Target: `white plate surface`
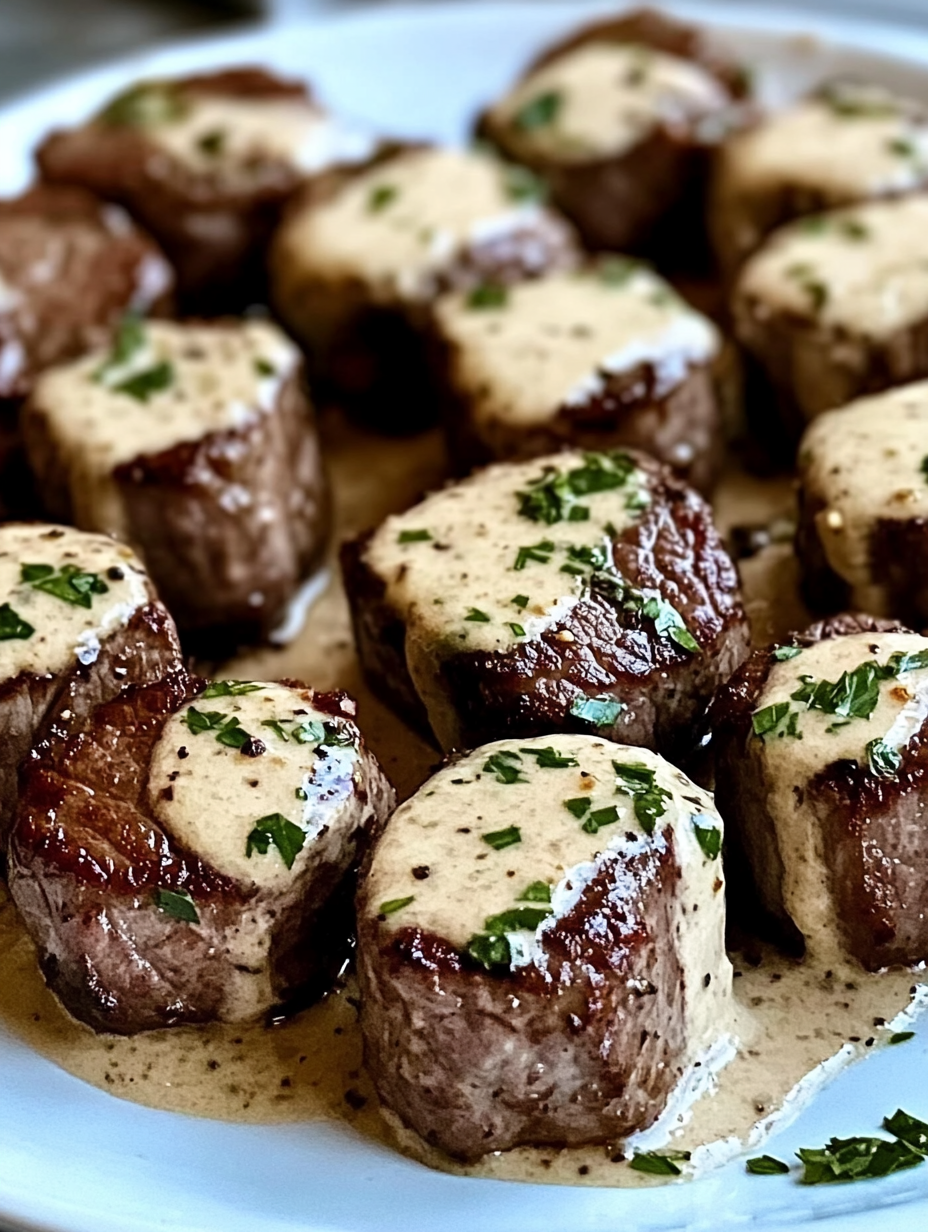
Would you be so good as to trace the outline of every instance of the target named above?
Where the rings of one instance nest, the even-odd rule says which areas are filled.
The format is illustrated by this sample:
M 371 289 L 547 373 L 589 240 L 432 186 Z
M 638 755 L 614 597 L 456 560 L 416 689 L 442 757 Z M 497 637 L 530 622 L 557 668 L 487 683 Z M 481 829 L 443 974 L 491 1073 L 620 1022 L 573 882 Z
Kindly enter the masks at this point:
M 236 1126 L 159 1112 L 117 1100 L 71 1077 L 0 1030 L 0 1217 L 13 1226 L 61 1232 L 523 1232 L 648 1232 L 746 1227 L 771 1231 L 815 1226 L 825 1232 L 923 1232 L 928 1226 L 928 1166 L 877 1182 L 803 1189 L 791 1178 L 747 1177 L 738 1161 L 699 1181 L 643 1191 L 538 1186 L 451 1177 L 428 1170 L 339 1126 L 316 1124 L 268 1127 Z M 369 11 L 310 25 L 271 28 L 220 40 L 196 41 L 139 56 L 43 90 L 0 110 L 0 194 L 19 190 L 29 179 L 31 146 L 50 126 L 77 121 L 116 89 L 144 73 L 177 73 L 234 62 L 256 62 L 312 80 L 330 105 L 391 134 L 461 140 L 477 107 L 505 85 L 533 50 L 595 10 L 576 3 L 488 3 Z M 857 72 L 928 99 L 928 35 L 818 17 L 813 40 L 792 37 L 814 23 L 806 14 L 752 8 L 728 34 L 730 43 L 747 61 L 764 65 L 760 83 L 767 98 L 782 98 L 835 71 Z M 801 1145 L 819 1145 L 831 1135 L 870 1134 L 898 1104 L 928 1120 L 928 1021 L 912 1043 L 876 1054 L 840 1076 L 768 1149 L 785 1159 Z M 731 26 L 732 6 L 700 4 L 671 7 L 719 26 Z

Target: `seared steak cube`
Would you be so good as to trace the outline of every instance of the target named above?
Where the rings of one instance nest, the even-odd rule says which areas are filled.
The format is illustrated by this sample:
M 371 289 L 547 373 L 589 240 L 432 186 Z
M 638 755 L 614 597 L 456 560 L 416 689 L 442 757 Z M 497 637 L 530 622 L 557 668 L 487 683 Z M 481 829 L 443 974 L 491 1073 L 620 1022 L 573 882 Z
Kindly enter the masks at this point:
M 181 665 L 180 647 L 172 620 L 159 601 L 142 565 L 129 548 L 106 537 L 39 523 L 6 523 L 0 527 L 0 855 L 4 854 L 16 804 L 18 772 L 31 747 L 50 730 L 63 734 L 82 730 L 96 706 L 111 699 L 129 684 L 151 682 Z
M 799 217 L 876 198 L 897 196 L 924 188 L 928 179 L 925 158 L 928 153 L 928 110 L 922 103 L 903 98 L 880 86 L 849 80 L 835 80 L 750 128 L 731 136 L 723 145 L 717 158 L 710 197 L 710 228 L 722 266 L 731 273 L 777 226 Z
M 97 710 L 86 733 L 40 744 L 24 775 L 22 796 L 11 848 L 11 892 L 39 952 L 47 981 L 71 1013 L 97 1030 L 126 1033 L 184 1023 L 250 1020 L 300 992 L 309 980 L 323 978 L 341 939 L 328 916 L 334 894 L 393 805 L 393 792 L 353 723 L 354 703 L 341 693 L 319 694 L 296 684 L 194 681 L 180 671 L 148 687 L 133 689 Z
M 530 67 L 512 90 L 483 114 L 478 131 L 510 158 L 536 171 L 550 187 L 553 201 L 573 220 L 589 247 L 623 249 L 639 248 L 676 207 L 681 207 L 676 221 L 692 235 L 702 212 L 702 196 L 710 152 L 729 128 L 740 123 L 738 101 L 745 93 L 745 73 L 711 47 L 703 32 L 651 11 L 640 11 L 589 25 L 547 51 Z
M 653 1123 L 694 1066 L 710 1066 L 731 1026 L 731 968 L 724 949 L 725 912 L 720 820 L 708 795 L 655 754 L 588 736 L 561 735 L 528 741 L 506 740 L 478 749 L 440 771 L 394 814 L 377 846 L 358 895 L 358 964 L 366 1064 L 386 1105 L 425 1140 L 464 1160 L 519 1145 L 612 1143 Z
M 778 922 L 787 940 L 803 943 L 808 954 L 826 968 L 851 958 L 869 970 L 928 960 L 928 844 L 924 828 L 925 780 L 928 763 L 928 639 L 868 618 L 844 618 L 819 626 L 781 646 L 756 651 L 720 692 L 713 707 L 716 760 L 716 803 L 726 823 L 728 837 L 751 867 L 759 904 Z
M 277 310 L 294 335 L 306 345 L 316 374 L 332 393 L 384 431 L 404 431 L 435 419 L 437 399 L 428 373 L 426 335 L 431 304 L 442 290 L 460 289 L 480 298 L 492 298 L 507 284 L 577 263 L 573 232 L 566 223 L 534 200 L 524 174 L 480 153 L 451 149 L 407 147 L 394 150 L 360 171 L 333 175 L 327 182 L 310 186 L 294 205 L 277 234 L 271 256 L 272 294 Z
M 694 737 L 693 725 L 716 688 L 743 658 L 749 638 L 735 571 L 719 539 L 706 503 L 667 470 L 645 455 L 616 452 L 566 452 L 530 462 L 497 464 L 435 494 L 343 549 L 343 565 L 361 662 L 374 688 L 412 721 L 431 729 L 443 749 L 472 747 L 509 734 L 530 735 L 562 731 L 593 732 L 683 757 Z
M 125 312 L 163 314 L 170 308 L 174 279 L 171 267 L 152 240 L 132 224 L 122 209 L 103 202 L 81 189 L 41 185 L 14 199 L 0 200 L 0 399 L 20 398 L 29 392 L 36 377 L 44 369 L 108 344 Z
M 733 313 L 736 336 L 760 365 L 777 396 L 787 428 L 797 436 L 806 420 L 856 397 L 928 375 L 928 196 L 916 195 L 837 210 L 779 228 L 744 265 L 734 292 Z
M 180 78 L 137 82 L 111 101 L 93 118 L 79 127 L 52 132 L 38 148 L 37 159 L 42 176 L 52 182 L 82 185 L 124 205 L 160 242 L 177 268 L 181 287 L 188 297 L 220 303 L 226 312 L 234 299 L 246 300 L 261 290 L 261 267 L 266 242 L 286 200 L 304 179 L 335 164 L 367 156 L 372 144 L 367 136 L 344 127 L 321 108 L 302 82 L 283 80 L 261 69 L 245 67 Z
M 928 622 L 928 380 L 860 400 L 819 417 L 807 429 L 799 451 L 801 520 L 797 539 L 807 595 L 813 608 L 828 611 L 850 606 L 882 617 L 896 617 L 920 629 Z
M 113 348 L 46 372 L 23 411 L 23 433 L 41 496 L 52 516 L 125 539 L 137 548 L 181 630 L 201 634 L 213 628 L 241 638 L 264 636 L 276 625 L 289 599 L 324 551 L 327 531 L 327 501 L 312 410 L 302 392 L 299 352 L 274 325 L 254 321 L 207 324 L 141 323 L 128 319 Z
M 625 444 L 645 449 L 682 472 L 698 489 L 712 486 L 722 449 L 719 407 L 722 381 L 721 340 L 714 324 L 686 304 L 649 267 L 625 257 L 611 257 L 580 273 L 556 273 L 519 285 L 486 300 L 468 294 L 446 295 L 436 308 L 436 328 L 447 400 L 446 422 L 453 459 L 458 466 L 496 460 L 530 458 L 566 446 L 599 449 Z

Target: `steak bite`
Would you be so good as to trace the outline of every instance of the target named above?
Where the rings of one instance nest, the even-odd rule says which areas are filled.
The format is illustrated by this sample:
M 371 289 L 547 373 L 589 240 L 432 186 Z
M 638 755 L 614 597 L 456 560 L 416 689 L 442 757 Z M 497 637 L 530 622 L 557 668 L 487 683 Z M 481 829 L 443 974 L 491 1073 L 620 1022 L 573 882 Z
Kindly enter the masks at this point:
M 714 691 L 746 654 L 749 631 L 738 593 L 737 575 L 701 498 L 647 455 L 617 452 L 564 453 L 525 463 L 497 464 L 439 492 L 343 548 L 343 566 L 361 663 L 373 687 L 411 722 L 433 733 L 443 749 L 474 747 L 505 735 L 527 736 L 562 731 L 593 732 L 677 757 L 689 752 L 696 721 Z
M 45 369 L 110 343 L 125 312 L 165 314 L 170 310 L 174 278 L 172 269 L 153 241 L 135 226 L 121 208 L 105 203 L 81 189 L 40 185 L 17 198 L 0 200 L 0 400 L 21 398 L 29 392 L 37 375 Z
M 130 690 L 97 711 L 87 732 L 40 744 L 23 777 L 21 802 L 11 848 L 11 892 L 39 952 L 46 980 L 72 1014 L 98 1031 L 125 1033 L 186 1023 L 249 1020 L 294 996 L 311 980 L 323 980 L 345 937 L 333 928 L 332 898 L 393 805 L 393 792 L 353 723 L 355 704 L 343 693 L 316 694 L 302 685 L 193 680 L 180 670 L 153 685 Z
M 368 156 L 372 140 L 338 122 L 321 107 L 302 82 L 283 80 L 261 69 L 242 67 L 182 78 L 138 82 L 109 102 L 99 113 L 79 127 L 52 132 L 41 144 L 36 156 L 42 176 L 51 182 L 83 185 L 126 207 L 160 242 L 176 266 L 182 290 L 189 296 L 220 302 L 228 312 L 232 295 L 243 300 L 261 291 L 261 268 L 266 242 L 286 200 L 304 179 L 339 163 Z
M 903 98 L 880 86 L 838 79 L 725 141 L 716 159 L 710 199 L 709 227 L 722 266 L 730 273 L 778 226 L 799 217 L 878 198 L 898 196 L 924 188 L 928 182 L 928 111 L 922 103 Z
M 182 631 L 199 634 L 218 628 L 228 637 L 264 637 L 280 619 L 287 602 L 324 552 L 328 527 L 328 505 L 312 411 L 302 390 L 299 352 L 274 325 L 257 321 L 181 324 L 127 320 L 113 348 L 46 372 L 23 411 L 23 433 L 41 496 L 54 517 L 122 538 L 136 546 Z
M 479 300 L 492 300 L 504 285 L 575 265 L 579 259 L 571 227 L 533 198 L 537 186 L 529 174 L 474 151 L 408 146 L 393 150 L 359 171 L 336 174 L 306 189 L 277 233 L 271 256 L 272 299 L 287 327 L 307 348 L 315 376 L 339 399 L 383 429 L 402 432 L 436 418 L 436 394 L 428 371 L 426 334 L 432 302 L 443 291 L 460 290 Z
M 0 858 L 4 855 L 16 805 L 18 772 L 31 747 L 50 731 L 64 735 L 84 729 L 95 707 L 110 700 L 128 684 L 153 682 L 182 663 L 175 627 L 133 551 L 107 537 L 40 523 L 6 523 L 0 527 Z
M 738 102 L 745 94 L 745 72 L 713 50 L 700 30 L 648 10 L 591 24 L 541 55 L 509 93 L 483 113 L 478 131 L 508 157 L 533 169 L 549 185 L 554 203 L 573 220 L 588 247 L 627 250 L 642 246 L 675 207 L 681 207 L 677 221 L 692 231 L 694 218 L 701 218 L 703 190 L 710 152 L 729 128 L 742 122 Z
M 445 297 L 436 307 L 436 326 L 448 403 L 446 418 L 452 457 L 459 466 L 494 460 L 530 458 L 569 445 L 597 450 L 623 444 L 643 448 L 681 471 L 696 487 L 709 488 L 715 477 L 722 450 L 719 404 L 722 396 L 721 339 L 713 323 L 685 303 L 651 269 L 630 259 L 614 256 L 580 273 L 557 273 L 519 285 L 485 303 L 461 294 Z
M 725 951 L 725 894 L 720 852 L 723 828 L 709 796 L 656 754 L 588 736 L 562 735 L 528 741 L 504 740 L 479 749 L 444 768 L 396 811 L 375 850 L 358 896 L 358 966 L 366 1063 L 385 1104 L 428 1143 L 464 1160 L 520 1145 L 613 1143 L 654 1123 L 681 1082 L 718 1061 L 731 1026 L 732 972 Z
M 846 403 L 855 397 L 928 375 L 928 196 L 917 195 L 837 210 L 787 225 L 775 232 L 744 266 L 735 289 L 732 308 L 736 337 L 758 362 L 777 397 L 786 425 L 797 437 L 803 423 L 823 411 Z
M 884 617 L 896 617 L 919 629 L 928 624 L 928 381 L 922 381 L 855 402 L 819 417 L 807 429 L 799 451 L 801 515 L 797 543 L 807 598 L 814 610 L 834 610 L 849 606 Z
M 850 958 L 870 970 L 928 960 L 928 850 L 924 822 L 928 743 L 928 639 L 869 618 L 847 619 L 816 627 L 787 645 L 756 651 L 721 690 L 713 706 L 717 804 L 729 836 L 751 868 L 759 904 L 824 967 Z

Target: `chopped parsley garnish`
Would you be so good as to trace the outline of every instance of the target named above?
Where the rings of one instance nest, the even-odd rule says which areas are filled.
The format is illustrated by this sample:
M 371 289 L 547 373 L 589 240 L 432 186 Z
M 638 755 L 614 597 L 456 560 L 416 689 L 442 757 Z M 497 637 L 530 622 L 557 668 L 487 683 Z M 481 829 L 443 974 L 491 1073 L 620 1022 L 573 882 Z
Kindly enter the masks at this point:
M 902 138 L 896 138 L 888 140 L 885 147 L 892 153 L 903 158 L 915 158 L 919 152 L 916 146 L 912 141 Z
M 206 731 L 218 728 L 228 717 L 224 712 L 203 712 L 191 705 L 182 721 L 186 724 L 192 735 L 199 735 Z
M 618 256 L 610 256 L 601 260 L 597 268 L 597 274 L 599 281 L 610 287 L 623 287 L 630 281 L 632 277 L 644 268 L 643 263 L 633 258 Z
M 501 850 L 521 842 L 521 832 L 518 826 L 512 825 L 502 830 L 485 833 L 481 837 L 483 841 L 496 850 Z
M 513 200 L 521 202 L 530 202 L 543 203 L 549 195 L 549 189 L 547 183 L 526 167 L 514 164 L 506 164 L 503 168 L 503 183 L 506 194 Z
M 433 538 L 431 534 L 427 529 L 419 529 L 415 530 L 404 530 L 399 532 L 397 539 L 397 544 L 405 544 L 429 541 Z
M 253 362 L 254 369 L 257 374 L 264 377 L 269 377 L 277 375 L 277 371 L 271 362 L 262 357 L 257 357 Z
M 471 606 L 464 618 L 466 622 L 489 623 L 491 619 L 489 615 L 481 610 Z
M 273 813 L 257 820 L 247 839 L 245 855 L 250 858 L 255 851 L 264 856 L 272 845 L 276 847 L 288 870 L 292 868 L 297 856 L 304 846 L 307 836 L 303 830 L 279 813 Z
M 928 1124 L 912 1116 L 901 1109 L 897 1109 L 893 1116 L 883 1119 L 883 1128 L 908 1145 L 922 1154 L 928 1154 Z M 910 1036 L 915 1033 L 909 1033 L 902 1033 Z
M 520 763 L 521 759 L 517 753 L 508 751 L 500 751 L 491 755 L 483 765 L 483 771 L 495 774 L 498 782 L 508 784 L 528 781 L 522 777 Z
M 792 699 L 805 704 L 806 708 L 842 717 L 869 719 L 879 700 L 881 682 L 896 675 L 896 669 L 890 664 L 884 666 L 871 659 L 848 671 L 844 671 L 837 681 L 818 680 L 808 675 L 800 676 L 801 686 L 791 694 Z
M 891 1035 L 888 1042 L 891 1046 L 905 1042 L 915 1037 L 915 1032 L 908 1029 L 907 1031 L 895 1032 Z
M 389 916 L 403 909 L 414 901 L 414 895 L 410 895 L 404 897 L 388 900 L 380 904 L 378 910 L 378 914 L 382 916 Z
M 775 731 L 782 721 L 790 712 L 790 705 L 788 701 L 784 701 L 759 709 L 752 714 L 752 727 L 755 735 L 761 737 Z
M 308 792 L 302 787 L 297 787 L 294 791 L 295 798 L 305 802 L 308 798 Z
M 524 595 L 516 595 L 509 601 L 521 611 L 529 604 L 529 597 Z
M 258 690 L 262 687 L 260 683 L 248 682 L 236 680 L 222 680 L 209 683 L 200 696 L 201 699 L 208 699 L 216 697 L 236 697 L 245 695 Z
M 526 634 L 524 627 L 520 624 L 515 622 L 508 622 L 508 626 L 516 638 L 524 638 Z
M 3 603 L 0 607 L 0 640 L 25 640 L 31 637 L 35 631 L 34 626 L 22 619 L 9 603 Z
M 889 745 L 882 739 L 877 738 L 871 741 L 866 745 L 865 754 L 870 770 L 879 778 L 895 779 L 902 762 L 902 756 L 900 752 Z
M 702 649 L 674 606 L 658 595 L 649 595 L 631 585 L 610 565 L 594 571 L 591 581 L 591 588 L 623 613 L 636 613 L 654 621 L 656 631 L 659 636 L 668 638 L 689 653 L 699 653 Z
M 150 127 L 178 121 L 188 113 L 188 102 L 172 82 L 142 82 L 133 86 L 113 99 L 99 114 L 99 120 L 110 125 L 138 127 Z
M 888 118 L 898 114 L 898 107 L 892 99 L 867 96 L 839 83 L 831 83 L 821 90 L 821 97 L 835 115 L 845 118 Z
M 484 928 L 487 933 L 494 934 L 513 932 L 523 930 L 534 930 L 545 919 L 551 914 L 552 908 L 548 905 L 541 907 L 516 907 L 490 917 L 485 920 Z
M 601 809 L 590 812 L 583 823 L 581 828 L 584 832 L 595 835 L 601 827 L 616 823 L 619 818 L 619 812 L 616 806 L 608 806 Z
M 677 1176 L 682 1174 L 678 1163 L 689 1161 L 691 1156 L 689 1151 L 653 1151 L 651 1152 L 635 1152 L 629 1164 L 631 1169 L 645 1173 L 658 1176 Z
M 476 934 L 468 942 L 464 951 L 474 960 L 489 970 L 499 967 L 509 968 L 511 964 L 511 949 L 507 938 L 503 935 L 494 935 Z
M 520 515 L 532 521 L 552 525 L 562 521 L 575 521 L 588 520 L 589 508 L 579 503 L 583 497 L 624 487 L 635 471 L 634 462 L 628 454 L 619 450 L 585 453 L 583 465 L 563 473 L 553 466 L 546 466 L 539 477 L 529 483 L 527 490 L 517 492 Z
M 225 129 L 217 128 L 202 134 L 197 141 L 197 146 L 200 151 L 208 156 L 213 157 L 217 156 L 224 150 L 227 138 Z
M 335 722 L 318 720 L 285 720 L 267 719 L 261 721 L 262 725 L 272 729 L 278 737 L 286 742 L 293 740 L 300 744 L 318 743 L 325 746 L 354 747 L 357 741 L 350 731 L 340 727 Z M 285 722 L 290 724 L 289 729 L 285 726 Z
M 163 361 L 150 368 L 109 386 L 113 392 L 125 394 L 140 402 L 147 402 L 152 395 L 170 387 L 174 380 L 174 370 L 171 362 Z
M 546 882 L 538 880 L 532 883 L 518 896 L 518 901 L 539 902 L 550 903 L 551 899 L 551 886 Z
M 696 839 L 705 857 L 710 860 L 717 859 L 721 851 L 722 837 L 721 832 L 717 826 L 701 824 L 705 819 L 693 814 L 691 821 Z
M 563 104 L 563 96 L 560 91 L 550 90 L 537 95 L 522 106 L 516 113 L 513 120 L 515 127 L 523 131 L 532 131 L 552 125 L 556 120 Z
M 580 819 L 588 812 L 591 806 L 591 799 L 588 797 L 577 797 L 569 799 L 563 801 L 564 806 L 575 818 Z
M 515 570 L 520 571 L 525 568 L 527 563 L 532 562 L 547 564 L 555 549 L 555 544 L 549 540 L 544 540 L 534 545 L 519 547 L 514 565 Z
M 854 241 L 861 241 L 869 237 L 870 232 L 867 226 L 858 219 L 852 218 L 845 218 L 840 221 L 839 226 L 839 231 L 844 238 Z
M 649 835 L 653 834 L 657 820 L 666 813 L 665 801 L 671 798 L 671 793 L 661 787 L 657 784 L 654 770 L 641 763 L 620 763 L 613 760 L 613 767 L 618 780 L 617 790 L 630 795 L 633 800 L 635 816 L 645 833 Z
M 237 717 L 232 716 L 219 729 L 215 737 L 218 743 L 231 748 L 240 749 L 251 740 L 251 735 L 241 726 Z
M 484 282 L 473 288 L 466 298 L 467 307 L 474 310 L 495 309 L 504 307 L 508 301 L 508 290 L 503 284 L 490 282 Z
M 772 657 L 777 661 L 786 661 L 796 657 L 801 653 L 801 647 L 789 646 L 777 646 L 772 653 Z
M 163 913 L 183 922 L 198 923 L 199 917 L 195 904 L 188 892 L 184 890 L 176 891 L 165 888 L 159 887 L 154 891 L 153 897 L 156 908 Z
M 923 477 L 928 481 L 928 455 L 925 455 L 922 460 L 919 469 Z
M 561 755 L 551 746 L 539 749 L 524 747 L 520 748 L 521 753 L 528 756 L 534 757 L 539 768 L 566 768 L 579 766 L 577 759 L 569 755 Z
M 397 198 L 398 190 L 395 186 L 387 184 L 381 184 L 371 188 L 367 201 L 367 210 L 372 213 L 378 213 L 391 204 Z
M 874 1137 L 853 1137 L 846 1139 L 832 1138 L 825 1147 L 818 1149 L 800 1149 L 797 1153 L 804 1166 L 801 1182 L 808 1185 L 855 1181 L 880 1177 L 923 1163 L 924 1156 L 901 1140 L 892 1141 Z
M 790 1172 L 789 1165 L 769 1155 L 764 1155 L 757 1157 L 746 1159 L 746 1171 L 755 1175 L 780 1175 Z
M 93 596 L 107 593 L 110 589 L 98 574 L 84 571 L 71 564 L 62 565 L 57 571 L 53 566 L 45 564 L 23 564 L 21 568 L 20 581 L 70 604 L 88 609 L 92 608 Z
M 110 354 L 105 363 L 95 371 L 94 378 L 104 382 L 111 371 L 122 368 L 144 347 L 146 339 L 143 320 L 137 313 L 128 312 L 122 317 L 115 336 Z

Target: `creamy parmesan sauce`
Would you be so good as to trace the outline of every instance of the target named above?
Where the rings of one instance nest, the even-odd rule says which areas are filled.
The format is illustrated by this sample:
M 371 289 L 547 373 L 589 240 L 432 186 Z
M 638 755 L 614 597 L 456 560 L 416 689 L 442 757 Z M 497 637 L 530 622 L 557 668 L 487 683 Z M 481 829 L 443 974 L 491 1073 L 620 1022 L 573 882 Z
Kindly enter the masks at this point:
M 533 481 L 545 476 L 545 466 L 561 475 L 585 464 L 582 452 L 568 452 L 540 460 L 488 467 L 469 479 L 432 494 L 404 514 L 389 518 L 374 534 L 366 551 L 366 561 L 386 585 L 386 598 L 406 624 L 406 658 L 416 689 L 428 709 L 430 723 L 445 748 L 455 746 L 456 718 L 446 700 L 440 676 L 440 660 L 461 652 L 506 650 L 539 634 L 564 617 L 583 594 L 590 571 L 571 556 L 570 549 L 597 549 L 608 563 L 612 558 L 610 524 L 619 532 L 635 520 L 648 500 L 645 476 L 633 469 L 622 486 L 581 499 L 590 512 L 587 520 L 549 524 L 519 514 L 520 492 L 528 492 Z M 552 551 L 538 550 L 538 545 L 553 545 Z
M 57 674 L 78 662 L 89 664 L 96 660 L 103 641 L 142 607 L 151 601 L 149 587 L 143 568 L 131 549 L 106 537 L 49 525 L 8 523 L 0 527 L 0 601 L 34 631 L 28 636 L 0 637 L 0 679 L 9 680 L 24 672 L 40 675 Z M 49 565 L 56 574 L 69 565 L 86 574 L 94 574 L 107 589 L 101 593 L 91 593 L 89 607 L 59 597 L 21 578 L 23 565 Z
M 331 200 L 311 204 L 292 214 L 279 235 L 283 277 L 317 276 L 329 279 L 362 279 L 367 295 L 375 300 L 424 299 L 434 295 L 436 279 L 467 247 L 537 225 L 543 209 L 535 203 L 519 204 L 507 190 L 503 166 L 491 158 L 462 150 L 432 148 L 410 150 L 351 179 Z
M 216 176 L 233 186 L 253 183 L 260 165 L 272 162 L 285 164 L 305 173 L 315 173 L 339 162 L 357 161 L 370 154 L 373 144 L 371 137 L 328 116 L 310 102 L 294 98 L 248 98 L 195 92 L 183 95 L 184 107 L 178 119 L 146 127 L 146 135 L 154 146 L 196 174 Z
M 928 197 L 917 195 L 905 198 L 868 203 L 783 227 L 746 263 L 738 285 L 739 298 L 752 300 L 752 311 L 758 319 L 771 312 L 788 312 L 816 320 L 821 326 L 846 330 L 853 337 L 884 339 L 928 316 Z
M 671 835 L 681 879 L 674 891 L 677 946 L 687 979 L 686 1004 L 688 1054 L 681 1062 L 687 1064 L 731 1026 L 731 968 L 724 950 L 725 919 L 722 859 L 706 857 L 697 840 L 696 827 L 722 835 L 722 823 L 709 796 L 672 765 L 650 752 L 581 735 L 496 741 L 444 768 L 394 814 L 377 848 L 365 891 L 374 912 L 381 903 L 405 902 L 387 915 L 382 928 L 418 927 L 463 949 L 492 916 L 524 906 L 539 907 L 538 897 L 525 899 L 527 887 L 549 886 L 551 913 L 535 929 L 506 932 L 516 967 L 531 963 L 546 971 L 545 932 L 576 905 L 588 883 L 598 875 L 603 858 L 631 856 L 648 849 L 664 850 Z M 652 836 L 648 837 L 634 814 L 634 801 L 613 763 L 652 771 L 656 785 L 668 793 Z M 516 827 L 519 841 L 496 850 L 482 836 Z M 618 865 L 616 885 L 631 900 L 640 888 Z M 501 782 L 492 760 L 518 768 L 519 781 Z M 601 818 L 603 809 L 615 816 L 593 833 L 583 830 L 584 818 Z M 552 750 L 570 766 L 544 766 L 544 752 Z M 586 799 L 586 812 L 578 816 L 565 806 Z
M 442 336 L 454 348 L 455 384 L 466 392 L 477 425 L 496 420 L 529 427 L 551 420 L 564 405 L 580 404 L 602 392 L 608 375 L 626 372 L 642 364 L 654 365 L 661 394 L 684 380 L 691 366 L 707 363 L 719 350 L 720 338 L 714 324 L 680 300 L 660 277 L 643 265 L 630 265 L 621 277 L 613 277 L 608 264 L 599 272 L 557 273 L 510 288 L 504 303 L 497 308 L 474 309 L 465 294 L 448 296 L 439 301 L 436 313 Z
M 763 757 L 769 810 L 774 822 L 784 866 L 782 888 L 784 907 L 805 939 L 811 960 L 825 966 L 841 962 L 846 952 L 837 924 L 823 835 L 809 809 L 803 807 L 803 787 L 827 766 L 845 758 L 866 766 L 866 745 L 879 738 L 894 752 L 904 748 L 928 717 L 928 669 L 912 670 L 879 682 L 879 699 L 869 718 L 844 718 L 818 710 L 807 710 L 803 702 L 790 698 L 806 677 L 834 682 L 869 660 L 885 665 L 894 652 L 913 653 L 928 651 L 928 640 L 915 634 L 866 633 L 824 640 L 783 661 L 775 663 L 757 700 L 756 710 L 786 702 L 798 715 L 796 736 L 778 734 L 782 727 L 762 737 L 752 735 L 751 740 L 763 740 Z
M 149 803 L 156 817 L 172 837 L 226 876 L 270 890 L 287 888 L 309 863 L 336 853 L 342 839 L 338 806 L 353 807 L 358 754 L 354 745 L 324 744 L 322 732 L 306 725 L 324 724 L 350 742 L 353 731 L 330 714 L 316 710 L 298 690 L 265 682 L 258 689 L 236 695 L 195 699 L 169 718 L 153 753 L 148 784 Z M 248 852 L 248 838 L 259 819 L 278 813 L 305 832 L 306 840 L 289 869 L 273 845 L 267 853 Z M 233 717 L 240 728 L 265 747 L 252 757 L 216 738 Z M 199 716 L 207 716 L 214 726 L 197 732 Z M 353 718 L 354 707 L 347 701 L 344 719 Z
M 871 537 L 877 522 L 928 517 L 928 480 L 921 466 L 928 453 L 928 382 L 919 382 L 863 399 L 818 417 L 806 431 L 799 452 L 801 483 L 809 497 L 824 501 L 824 506 L 815 516 L 816 531 L 830 567 L 851 586 L 851 607 L 879 615 L 890 615 L 885 587 L 873 581 Z
M 144 343 L 117 367 L 110 362 L 110 352 L 98 352 L 43 373 L 36 383 L 31 404 L 44 421 L 60 455 L 65 461 L 76 524 L 125 538 L 128 532 L 123 505 L 113 478 L 113 469 L 142 455 L 156 453 L 213 433 L 239 428 L 274 409 L 281 388 L 299 363 L 299 352 L 276 326 L 256 321 L 207 326 L 153 321 L 144 324 Z M 123 383 L 165 365 L 169 368 L 167 384 L 140 398 L 117 388 Z
M 640 45 L 593 42 L 567 52 L 531 74 L 489 112 L 492 126 L 505 127 L 507 143 L 524 156 L 540 156 L 575 163 L 624 154 L 659 127 L 685 130 L 694 122 L 724 108 L 730 102 L 726 90 L 708 71 L 691 61 Z M 545 107 L 544 99 L 556 100 Z

